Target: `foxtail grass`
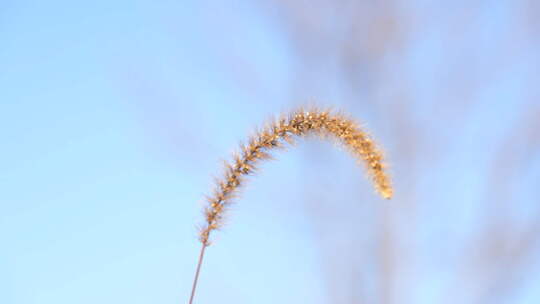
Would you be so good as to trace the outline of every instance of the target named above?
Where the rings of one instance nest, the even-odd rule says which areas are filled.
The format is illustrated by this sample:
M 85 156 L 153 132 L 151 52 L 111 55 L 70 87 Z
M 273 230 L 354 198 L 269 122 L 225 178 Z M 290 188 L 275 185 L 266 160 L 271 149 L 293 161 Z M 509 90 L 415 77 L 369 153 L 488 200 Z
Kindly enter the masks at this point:
M 270 158 L 273 150 L 293 144 L 296 138 L 303 137 L 313 134 L 325 139 L 334 139 L 344 146 L 357 161 L 363 164 L 377 192 L 385 199 L 391 199 L 393 191 L 390 179 L 385 170 L 385 165 L 382 153 L 373 140 L 356 122 L 341 114 L 315 108 L 305 109 L 301 108 L 281 116 L 268 124 L 249 138 L 246 144 L 241 146 L 239 151 L 234 154 L 232 162 L 226 162 L 223 176 L 217 180 L 212 195 L 207 198 L 208 204 L 204 210 L 205 221 L 199 232 L 199 239 L 202 244 L 189 303 L 192 304 L 205 251 L 210 244 L 210 236 L 212 232 L 222 227 L 225 214 L 249 175 L 256 171 L 259 163 Z

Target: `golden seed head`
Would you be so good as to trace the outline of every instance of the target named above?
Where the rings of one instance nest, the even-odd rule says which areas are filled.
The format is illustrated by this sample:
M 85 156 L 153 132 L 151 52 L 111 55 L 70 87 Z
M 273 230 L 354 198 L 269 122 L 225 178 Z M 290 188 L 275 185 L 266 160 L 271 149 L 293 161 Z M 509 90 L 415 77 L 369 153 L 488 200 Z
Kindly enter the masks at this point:
M 285 143 L 293 144 L 293 136 L 304 136 L 312 133 L 325 138 L 332 136 L 338 139 L 359 161 L 363 162 L 366 169 L 374 184 L 376 190 L 384 199 L 391 199 L 393 192 L 390 180 L 384 169 L 383 156 L 367 133 L 360 129 L 355 122 L 338 114 L 333 114 L 329 111 L 321 111 L 314 108 L 307 110 L 299 109 L 285 116 L 281 117 L 276 121 L 249 138 L 247 146 L 241 145 L 239 153 L 234 156 L 233 164 L 226 163 L 224 177 L 217 181 L 213 196 L 208 199 L 209 205 L 205 210 L 206 222 L 200 232 L 200 240 L 205 245 L 209 245 L 209 239 L 211 231 L 218 229 L 222 224 L 224 214 L 232 199 L 242 184 L 244 176 L 249 174 L 257 169 L 257 163 L 265 159 L 271 158 L 270 151 L 275 148 L 281 148 Z

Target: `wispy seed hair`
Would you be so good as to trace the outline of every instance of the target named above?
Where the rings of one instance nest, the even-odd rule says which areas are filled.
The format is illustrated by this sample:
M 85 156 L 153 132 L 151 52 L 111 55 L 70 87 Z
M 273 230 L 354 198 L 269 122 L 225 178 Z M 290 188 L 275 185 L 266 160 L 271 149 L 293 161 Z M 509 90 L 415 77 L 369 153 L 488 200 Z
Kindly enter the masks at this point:
M 294 138 L 313 134 L 322 138 L 335 137 L 358 161 L 363 163 L 374 184 L 375 189 L 383 198 L 388 199 L 392 198 L 393 190 L 389 177 L 385 172 L 385 165 L 383 161 L 383 155 L 368 134 L 359 127 L 357 123 L 341 114 L 335 113 L 329 110 L 320 110 L 316 108 L 305 109 L 300 108 L 288 114 L 282 115 L 257 132 L 248 139 L 247 144 L 241 145 L 239 151 L 233 155 L 233 162 L 226 162 L 223 176 L 216 180 L 216 185 L 213 194 L 207 198 L 208 205 L 204 210 L 205 222 L 200 230 L 200 241 L 207 247 L 210 243 L 210 233 L 222 226 L 225 212 L 238 192 L 239 188 L 243 185 L 246 177 L 257 170 L 257 164 L 263 160 L 271 158 L 270 152 L 274 149 L 282 147 L 286 144 L 294 144 Z

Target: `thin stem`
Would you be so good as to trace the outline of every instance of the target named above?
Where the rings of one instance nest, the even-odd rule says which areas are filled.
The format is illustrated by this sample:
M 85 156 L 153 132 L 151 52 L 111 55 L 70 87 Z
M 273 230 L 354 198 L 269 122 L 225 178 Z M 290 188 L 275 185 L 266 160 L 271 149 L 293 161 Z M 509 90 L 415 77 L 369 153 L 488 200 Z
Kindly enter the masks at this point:
M 207 245 L 203 243 L 201 249 L 198 262 L 197 268 L 196 270 L 192 288 L 189 304 L 192 304 L 193 302 L 194 297 L 197 285 L 198 279 L 200 272 L 201 267 L 205 251 Z

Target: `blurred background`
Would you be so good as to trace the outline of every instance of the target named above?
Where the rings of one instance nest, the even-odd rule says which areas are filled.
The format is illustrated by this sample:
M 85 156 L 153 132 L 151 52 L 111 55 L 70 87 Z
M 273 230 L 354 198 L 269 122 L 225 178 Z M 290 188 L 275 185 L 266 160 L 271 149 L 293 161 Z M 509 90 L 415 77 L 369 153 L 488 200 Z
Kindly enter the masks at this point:
M 270 1 L 0 1 L 0 303 L 187 303 L 199 250 L 196 225 L 201 223 L 205 195 L 212 191 L 213 181 L 240 142 L 269 117 L 305 103 L 343 110 L 360 121 L 386 151 L 395 187 L 395 198 L 387 202 L 376 196 L 364 172 L 344 150 L 317 139 L 301 140 L 296 147 L 275 153 L 276 160 L 264 163 L 232 210 L 224 230 L 215 234 L 203 266 L 195 303 L 533 303 L 540 301 L 540 7 L 539 1 Z

